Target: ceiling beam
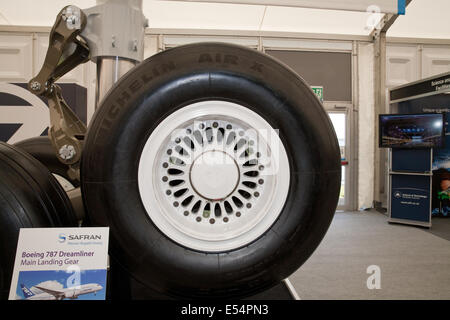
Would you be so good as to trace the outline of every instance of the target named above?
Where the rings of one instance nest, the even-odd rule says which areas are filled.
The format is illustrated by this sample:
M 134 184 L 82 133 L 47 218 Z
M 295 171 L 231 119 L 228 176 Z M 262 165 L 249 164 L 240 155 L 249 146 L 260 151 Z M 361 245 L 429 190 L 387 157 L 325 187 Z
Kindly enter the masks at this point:
M 351 11 L 370 12 L 370 9 L 374 7 L 381 13 L 404 14 L 404 0 L 347 0 L 343 1 L 329 0 L 162 0 L 165 1 L 200 2 L 218 3 L 239 4 L 254 5 L 273 6 L 298 7 L 316 9 L 340 10 Z
M 383 31 L 385 34 L 398 18 L 400 16 L 397 14 L 385 14 L 383 18 L 380 21 L 377 27 L 371 32 L 370 37 L 370 38 L 375 40 Z M 413 1 L 411 0 L 406 0 L 405 7 L 406 8 Z

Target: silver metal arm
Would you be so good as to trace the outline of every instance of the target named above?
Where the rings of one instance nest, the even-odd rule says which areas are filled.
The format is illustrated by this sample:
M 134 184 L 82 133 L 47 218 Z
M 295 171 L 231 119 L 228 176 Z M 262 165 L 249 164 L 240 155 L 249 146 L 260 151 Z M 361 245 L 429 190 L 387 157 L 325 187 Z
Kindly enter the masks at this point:
M 91 60 L 97 63 L 97 86 L 96 91 L 97 103 L 120 77 L 143 59 L 144 33 L 147 22 L 142 11 L 142 0 L 101 0 L 96 7 L 82 10 L 74 6 L 67 6 L 60 11 L 50 34 L 49 46 L 43 66 L 37 76 L 30 80 L 28 88 L 34 94 L 48 98 L 50 113 L 50 125 L 49 136 L 58 158 L 63 164 L 67 165 L 69 176 L 74 179 L 79 179 L 79 167 L 85 134 L 87 130 L 86 126 L 67 105 L 62 95 L 61 90 L 55 83 L 62 76 L 79 65 Z

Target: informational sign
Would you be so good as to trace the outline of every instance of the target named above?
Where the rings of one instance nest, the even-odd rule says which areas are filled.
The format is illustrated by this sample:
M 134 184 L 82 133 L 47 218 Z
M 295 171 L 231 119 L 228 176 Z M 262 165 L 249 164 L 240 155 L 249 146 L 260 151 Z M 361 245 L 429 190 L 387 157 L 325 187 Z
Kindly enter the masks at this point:
M 26 228 L 20 230 L 16 254 L 15 264 L 11 283 L 9 300 L 62 300 L 67 299 L 90 300 L 104 300 L 106 296 L 106 283 L 108 256 L 108 248 L 109 228 Z
M 450 125 L 449 121 L 450 105 L 450 95 L 441 93 L 450 90 L 450 89 L 443 89 L 442 86 L 450 83 L 450 73 L 439 75 L 431 79 L 425 80 L 412 84 L 412 86 L 418 86 L 422 87 L 421 95 L 417 96 L 417 91 L 406 86 L 391 90 L 391 99 L 393 93 L 400 102 L 391 104 L 391 112 L 400 114 L 417 113 L 444 113 L 446 116 L 446 133 L 444 147 L 438 148 L 433 148 L 432 165 L 432 171 L 433 175 L 432 182 L 432 212 L 433 216 L 450 217 Z M 408 162 L 410 166 L 416 166 L 420 157 L 418 157 L 419 150 L 412 150 L 410 154 L 405 157 L 404 163 Z M 408 101 L 408 94 L 414 96 Z M 405 164 L 401 165 L 404 169 Z M 393 169 L 394 171 L 399 169 Z
M 409 175 L 393 174 L 391 178 L 391 195 L 390 218 L 392 219 L 413 221 L 424 224 L 431 224 L 431 207 L 430 192 L 431 176 L 421 175 Z
M 450 73 L 446 73 L 430 79 L 421 80 L 408 85 L 403 86 L 395 88 L 390 91 L 390 97 L 391 103 L 404 101 L 422 97 L 427 96 L 436 95 L 434 94 L 449 92 L 450 90 Z
M 323 104 L 324 99 L 323 101 L 323 87 L 321 86 L 311 86 L 311 88 L 316 95 Z

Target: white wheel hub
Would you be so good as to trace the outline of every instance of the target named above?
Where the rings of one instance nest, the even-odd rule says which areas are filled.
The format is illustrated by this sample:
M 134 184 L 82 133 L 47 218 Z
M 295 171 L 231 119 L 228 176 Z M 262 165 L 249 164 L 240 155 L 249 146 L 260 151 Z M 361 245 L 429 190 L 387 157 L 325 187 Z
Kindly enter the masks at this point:
M 163 120 L 152 133 L 146 142 L 139 161 L 138 180 L 140 195 L 147 214 L 160 231 L 175 242 L 192 249 L 211 252 L 227 251 L 241 247 L 255 240 L 267 231 L 276 220 L 284 206 L 288 194 L 290 175 L 288 159 L 285 149 L 275 130 L 260 116 L 251 110 L 235 103 L 220 101 L 206 101 L 189 105 L 180 109 Z
M 239 171 L 238 166 L 232 157 L 221 151 L 214 150 L 203 153 L 199 158 L 197 158 L 194 162 L 191 168 L 190 175 L 190 180 L 195 191 L 204 198 L 213 201 L 219 201 L 228 197 L 236 188 L 239 181 Z

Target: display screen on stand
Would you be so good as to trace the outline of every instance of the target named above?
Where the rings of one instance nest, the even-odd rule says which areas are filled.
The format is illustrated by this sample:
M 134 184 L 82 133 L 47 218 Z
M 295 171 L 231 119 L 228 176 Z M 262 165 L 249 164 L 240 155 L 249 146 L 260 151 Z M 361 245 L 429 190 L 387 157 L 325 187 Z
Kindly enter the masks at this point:
M 380 139 L 379 144 L 381 148 L 408 148 L 412 149 L 421 148 L 440 148 L 444 146 L 445 136 L 445 122 L 443 114 L 431 113 L 425 114 L 398 114 L 380 115 L 379 123 L 380 127 Z

